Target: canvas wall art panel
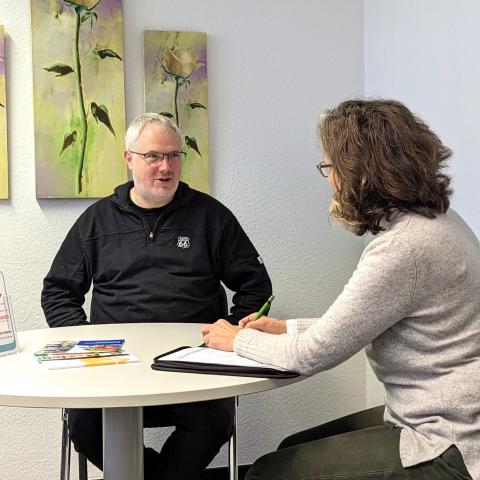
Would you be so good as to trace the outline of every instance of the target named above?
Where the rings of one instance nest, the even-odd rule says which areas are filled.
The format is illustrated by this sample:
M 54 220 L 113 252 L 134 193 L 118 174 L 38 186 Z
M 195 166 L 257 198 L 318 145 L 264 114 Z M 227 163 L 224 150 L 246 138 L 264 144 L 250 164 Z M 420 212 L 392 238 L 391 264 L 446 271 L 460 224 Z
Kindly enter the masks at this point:
M 207 53 L 206 32 L 144 31 L 145 103 L 145 111 L 161 113 L 172 119 L 181 130 L 183 139 L 183 148 L 186 154 L 183 164 L 182 179 L 193 188 L 205 192 L 209 192 L 208 171 L 209 162 L 208 141 L 208 100 L 207 77 Z
M 115 186 L 126 181 L 128 177 L 126 165 L 123 159 L 125 121 L 122 0 L 31 0 L 34 96 L 36 185 L 37 198 L 97 198 L 109 195 Z
M 9 199 L 8 166 L 7 130 L 7 114 L 6 89 L 5 66 L 5 44 L 4 27 L 0 25 L 0 199 Z

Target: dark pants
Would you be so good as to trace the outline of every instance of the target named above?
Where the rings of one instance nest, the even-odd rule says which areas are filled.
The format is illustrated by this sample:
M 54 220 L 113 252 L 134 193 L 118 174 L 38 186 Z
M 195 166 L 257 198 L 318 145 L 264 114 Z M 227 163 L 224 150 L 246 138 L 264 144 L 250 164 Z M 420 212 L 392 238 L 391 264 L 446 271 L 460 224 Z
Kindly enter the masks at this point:
M 216 455 L 223 444 L 227 442 L 232 432 L 234 412 L 234 398 L 220 400 L 173 405 L 147 407 L 143 408 L 144 427 L 176 426 L 175 429 L 166 441 L 160 453 L 150 448 L 144 449 L 144 480 L 191 480 L 196 479 Z M 69 431 L 76 449 L 84 454 L 98 469 L 103 469 L 102 424 L 102 409 L 69 409 L 68 414 Z
M 356 413 L 294 435 L 284 440 L 277 451 L 264 456 L 257 460 L 247 473 L 246 480 L 334 480 L 338 479 L 347 480 L 385 479 L 394 480 L 441 480 L 454 479 L 471 480 L 460 453 L 456 447 L 451 447 L 439 457 L 431 461 L 407 468 L 402 467 L 399 454 L 400 429 L 383 423 L 383 406 Z

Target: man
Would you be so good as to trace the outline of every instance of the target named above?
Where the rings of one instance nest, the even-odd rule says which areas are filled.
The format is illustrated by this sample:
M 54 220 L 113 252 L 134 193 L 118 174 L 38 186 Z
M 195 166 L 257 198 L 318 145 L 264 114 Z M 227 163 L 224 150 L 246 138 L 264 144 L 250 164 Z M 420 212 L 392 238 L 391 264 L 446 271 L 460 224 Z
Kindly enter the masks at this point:
M 249 313 L 258 310 L 271 293 L 271 283 L 261 258 L 232 213 L 218 201 L 180 181 L 183 157 L 181 135 L 178 129 L 168 118 L 155 114 L 144 114 L 135 118 L 127 130 L 124 156 L 134 181 L 118 186 L 112 195 L 93 204 L 76 221 L 63 243 L 44 282 L 41 304 L 50 327 L 88 324 L 83 307 L 85 295 L 93 282 L 90 323 L 175 322 L 209 323 L 223 317 L 234 323 Z M 229 438 L 233 422 L 233 398 L 179 405 L 150 407 L 144 408 L 144 423 L 146 427 L 172 425 L 176 428 L 159 453 L 151 449 L 145 449 L 145 478 L 185 480 L 196 479 Z M 101 410 L 70 409 L 69 414 L 69 429 L 76 448 L 98 467 L 102 468 Z M 234 292 L 232 310 L 228 315 L 226 295 L 221 282 Z

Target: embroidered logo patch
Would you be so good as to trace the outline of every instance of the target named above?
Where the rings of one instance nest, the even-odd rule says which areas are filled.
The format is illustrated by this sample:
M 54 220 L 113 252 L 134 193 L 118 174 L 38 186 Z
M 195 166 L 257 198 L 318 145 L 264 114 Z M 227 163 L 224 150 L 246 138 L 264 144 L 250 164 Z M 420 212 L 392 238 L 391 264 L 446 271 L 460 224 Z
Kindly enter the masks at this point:
M 177 240 L 177 247 L 181 248 L 186 249 L 190 247 L 190 237 L 186 236 L 179 236 Z

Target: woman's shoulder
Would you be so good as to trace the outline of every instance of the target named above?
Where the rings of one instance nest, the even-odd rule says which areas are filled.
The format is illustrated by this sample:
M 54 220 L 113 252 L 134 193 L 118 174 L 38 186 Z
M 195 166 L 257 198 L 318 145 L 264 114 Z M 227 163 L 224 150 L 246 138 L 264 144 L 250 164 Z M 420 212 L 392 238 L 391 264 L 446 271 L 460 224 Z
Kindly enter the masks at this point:
M 415 213 L 399 213 L 386 225 L 387 229 L 370 243 L 367 248 L 378 251 L 386 248 L 397 251 L 408 251 L 416 258 L 426 256 L 432 259 L 436 257 L 445 259 L 469 252 L 473 254 L 480 254 L 480 243 L 473 232 L 457 212 L 450 208 L 446 213 L 438 215 L 431 219 Z
M 451 242 L 454 241 L 462 243 L 467 241 L 478 245 L 478 240 L 471 229 L 456 211 L 450 208 L 447 212 L 438 215 L 433 218 L 429 218 L 415 213 L 400 214 L 386 233 L 387 236 L 398 236 L 413 245 L 417 244 L 422 245 L 448 244 L 452 246 Z

